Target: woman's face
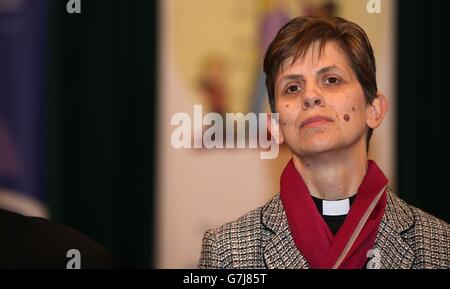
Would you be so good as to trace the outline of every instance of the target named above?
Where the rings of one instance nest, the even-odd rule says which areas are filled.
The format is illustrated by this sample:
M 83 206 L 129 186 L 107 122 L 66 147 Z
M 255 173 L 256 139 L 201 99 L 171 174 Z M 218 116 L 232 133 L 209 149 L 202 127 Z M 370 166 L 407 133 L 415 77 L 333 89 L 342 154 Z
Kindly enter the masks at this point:
M 336 42 L 328 42 L 325 46 L 323 53 L 319 56 L 319 45 L 314 44 L 309 48 L 303 59 L 298 59 L 291 65 L 292 59 L 287 59 L 278 75 L 275 86 L 275 102 L 276 110 L 279 114 L 281 137 L 295 154 L 299 156 L 307 156 L 332 151 L 339 151 L 351 147 L 356 144 L 362 145 L 365 150 L 365 137 L 367 128 L 371 123 L 369 119 L 371 106 L 366 103 L 364 92 L 346 56 Z

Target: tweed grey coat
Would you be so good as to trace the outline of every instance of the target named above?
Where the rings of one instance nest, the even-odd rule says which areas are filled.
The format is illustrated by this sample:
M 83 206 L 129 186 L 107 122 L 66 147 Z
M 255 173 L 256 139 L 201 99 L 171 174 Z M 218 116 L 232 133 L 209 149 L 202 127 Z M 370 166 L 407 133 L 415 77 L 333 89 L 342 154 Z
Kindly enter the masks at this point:
M 278 193 L 265 205 L 250 212 L 238 219 L 216 229 L 208 230 L 204 235 L 201 255 L 198 267 L 203 268 L 270 269 L 275 268 L 309 268 L 308 262 L 297 248 L 292 238 L 283 206 Z M 372 268 L 450 268 L 450 225 L 420 210 L 405 203 L 388 189 L 387 206 L 380 225 L 374 248 L 378 253 L 377 259 Z

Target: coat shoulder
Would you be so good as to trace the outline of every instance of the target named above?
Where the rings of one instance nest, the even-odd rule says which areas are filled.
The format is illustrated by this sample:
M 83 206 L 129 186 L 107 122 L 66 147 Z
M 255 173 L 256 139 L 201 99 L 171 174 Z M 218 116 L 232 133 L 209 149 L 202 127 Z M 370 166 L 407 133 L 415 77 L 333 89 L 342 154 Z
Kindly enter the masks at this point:
M 414 268 L 450 268 L 450 225 L 444 221 L 416 207 L 407 204 L 402 201 L 411 210 L 414 220 L 414 226 L 408 231 L 404 232 L 405 236 L 409 241 L 410 245 L 414 251 L 415 257 Z
M 263 268 L 262 257 L 262 239 L 265 233 L 264 226 L 261 219 L 264 210 L 270 202 L 261 207 L 255 209 L 236 219 L 217 228 L 211 229 L 206 232 L 203 237 L 201 255 L 198 267 L 203 269 L 222 268 Z M 247 260 L 243 264 L 242 260 Z

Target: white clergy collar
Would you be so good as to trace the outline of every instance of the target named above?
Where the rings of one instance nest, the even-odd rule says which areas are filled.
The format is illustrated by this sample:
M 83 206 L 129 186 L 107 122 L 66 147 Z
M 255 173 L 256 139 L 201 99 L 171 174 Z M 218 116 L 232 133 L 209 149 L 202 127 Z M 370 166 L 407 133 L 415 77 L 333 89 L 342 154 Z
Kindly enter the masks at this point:
M 338 200 L 334 201 L 322 200 L 322 215 L 327 216 L 338 216 L 347 215 L 350 209 L 350 198 L 345 198 L 347 199 Z

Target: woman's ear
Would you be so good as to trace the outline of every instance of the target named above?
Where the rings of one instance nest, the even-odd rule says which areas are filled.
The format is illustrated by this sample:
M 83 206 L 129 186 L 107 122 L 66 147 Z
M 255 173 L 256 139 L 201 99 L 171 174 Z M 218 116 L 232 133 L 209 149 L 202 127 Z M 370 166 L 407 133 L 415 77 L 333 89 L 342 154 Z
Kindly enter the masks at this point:
M 367 110 L 366 123 L 368 127 L 374 129 L 380 126 L 388 110 L 389 106 L 388 100 L 382 92 L 377 92 L 376 96 L 373 101 L 372 103 L 367 106 Z
M 284 143 L 284 138 L 281 130 L 279 124 L 279 114 L 277 113 L 268 113 L 266 119 L 266 126 L 271 136 L 275 138 L 278 145 Z

